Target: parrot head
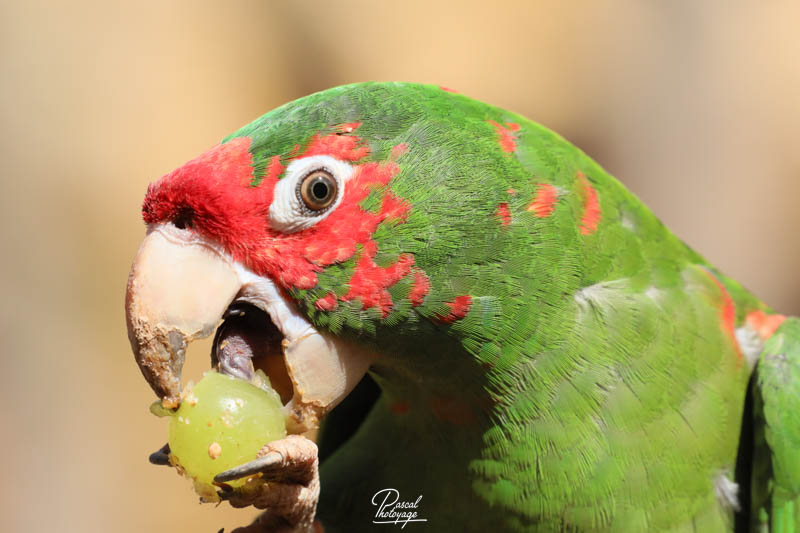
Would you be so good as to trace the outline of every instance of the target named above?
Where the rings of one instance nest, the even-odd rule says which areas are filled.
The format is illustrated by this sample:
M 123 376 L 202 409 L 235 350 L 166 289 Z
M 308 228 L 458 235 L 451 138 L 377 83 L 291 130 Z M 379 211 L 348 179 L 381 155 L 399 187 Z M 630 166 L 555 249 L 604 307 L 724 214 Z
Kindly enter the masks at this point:
M 355 386 L 368 369 L 410 352 L 429 353 L 435 343 L 448 342 L 479 356 L 493 322 L 502 276 L 485 265 L 498 256 L 499 242 L 507 243 L 511 204 L 533 183 L 512 156 L 518 116 L 434 86 L 393 83 L 366 83 L 335 88 L 297 100 L 272 111 L 224 139 L 221 143 L 150 185 L 141 210 L 148 230 L 132 266 L 126 293 L 126 315 L 130 342 L 141 372 L 166 407 L 179 404 L 181 369 L 188 342 L 216 333 L 211 363 L 227 374 L 248 378 L 258 368 L 264 369 L 283 398 L 295 431 L 311 428 Z M 419 362 L 414 371 L 424 375 L 427 363 Z

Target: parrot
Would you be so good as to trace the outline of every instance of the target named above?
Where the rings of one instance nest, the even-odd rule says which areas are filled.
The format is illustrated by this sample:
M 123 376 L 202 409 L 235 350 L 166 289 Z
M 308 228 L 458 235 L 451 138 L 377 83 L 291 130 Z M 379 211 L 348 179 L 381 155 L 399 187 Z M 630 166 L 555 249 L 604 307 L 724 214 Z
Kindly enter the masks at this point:
M 246 379 L 263 369 L 282 398 L 288 436 L 265 444 L 257 458 L 216 476 L 220 498 L 236 507 L 255 506 L 265 511 L 241 532 L 292 531 L 511 531 L 637 532 L 800 531 L 800 319 L 781 315 L 680 240 L 632 193 L 583 152 L 552 131 L 520 115 L 468 97 L 444 86 L 395 82 L 363 82 L 324 90 L 274 109 L 148 186 L 141 210 L 147 230 L 128 276 L 125 303 L 128 337 L 140 371 L 166 409 L 181 405 L 181 372 L 188 342 L 214 334 L 210 365 L 226 375 Z M 233 489 L 225 482 L 258 473 L 266 482 L 256 492 Z M 168 464 L 168 444 L 149 457 L 154 464 Z

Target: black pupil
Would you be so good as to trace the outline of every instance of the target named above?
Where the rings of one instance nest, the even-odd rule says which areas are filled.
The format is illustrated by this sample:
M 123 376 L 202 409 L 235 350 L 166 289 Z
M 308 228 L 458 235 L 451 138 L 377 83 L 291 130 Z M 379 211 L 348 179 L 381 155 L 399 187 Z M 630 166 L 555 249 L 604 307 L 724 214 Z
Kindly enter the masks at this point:
M 326 199 L 329 194 L 329 188 L 328 184 L 320 180 L 313 184 L 311 190 L 313 195 L 316 199 L 321 201 Z

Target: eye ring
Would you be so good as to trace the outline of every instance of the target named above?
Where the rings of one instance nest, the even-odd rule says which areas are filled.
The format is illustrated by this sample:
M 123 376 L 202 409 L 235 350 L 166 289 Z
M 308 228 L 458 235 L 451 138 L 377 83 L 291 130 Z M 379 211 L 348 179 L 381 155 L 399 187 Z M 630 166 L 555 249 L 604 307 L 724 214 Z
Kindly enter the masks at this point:
M 323 168 L 318 168 L 310 172 L 299 181 L 297 190 L 298 196 L 307 209 L 316 212 L 324 210 L 334 203 L 338 194 L 338 184 L 336 180 L 330 172 Z

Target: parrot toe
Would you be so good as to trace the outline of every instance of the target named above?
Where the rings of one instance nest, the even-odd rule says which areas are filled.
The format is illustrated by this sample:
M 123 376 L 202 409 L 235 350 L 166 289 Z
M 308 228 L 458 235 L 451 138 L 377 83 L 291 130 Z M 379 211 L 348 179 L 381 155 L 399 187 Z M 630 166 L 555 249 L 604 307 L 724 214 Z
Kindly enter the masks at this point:
M 222 500 L 226 500 L 234 507 L 244 507 L 252 505 L 261 509 L 268 509 L 252 525 L 240 531 L 276 531 L 297 532 L 314 530 L 314 517 L 319 496 L 319 480 L 317 447 L 314 442 L 300 435 L 290 435 L 285 438 L 269 443 L 262 448 L 257 459 L 221 473 L 215 477 L 215 483 L 223 485 L 219 495 Z M 248 490 L 237 490 L 224 485 L 224 482 L 252 475 L 259 473 L 268 482 Z
M 318 449 L 314 442 L 300 435 L 290 435 L 285 438 L 267 444 L 260 451 L 256 459 L 225 471 L 215 476 L 214 481 L 220 483 L 226 482 L 260 473 L 268 481 L 289 482 L 303 484 L 307 484 L 311 482 L 316 474 L 318 459 Z

